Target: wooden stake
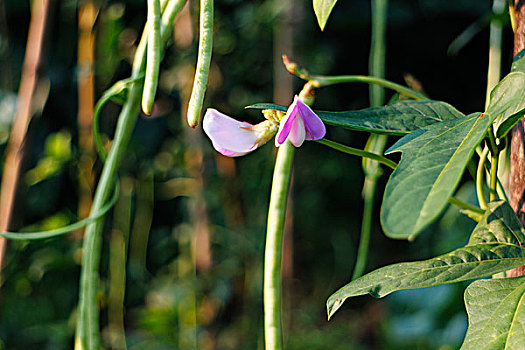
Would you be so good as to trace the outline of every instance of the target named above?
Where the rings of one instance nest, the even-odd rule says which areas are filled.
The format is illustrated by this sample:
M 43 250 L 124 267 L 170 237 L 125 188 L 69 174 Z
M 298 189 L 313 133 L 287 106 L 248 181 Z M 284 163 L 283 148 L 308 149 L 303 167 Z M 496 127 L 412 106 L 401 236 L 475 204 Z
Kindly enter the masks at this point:
M 523 119 L 513 128 L 511 139 L 509 187 L 509 200 L 510 204 L 515 211 L 522 224 L 525 225 L 525 119 Z M 510 11 L 511 16 L 514 16 L 513 20 L 514 26 L 514 46 L 513 55 L 515 56 L 525 48 L 525 0 L 514 0 L 514 6 Z M 524 266 L 506 272 L 507 277 L 513 277 L 520 276 L 525 274 L 525 266 Z
M 19 89 L 17 105 L 17 110 L 6 152 L 6 157 L 1 185 L 0 200 L 0 231 L 8 231 L 11 227 L 12 216 L 21 169 L 22 161 L 24 157 L 24 145 L 26 138 L 28 128 L 32 115 L 32 103 L 38 76 L 38 69 L 42 58 L 44 35 L 49 13 L 49 0 L 34 0 L 32 3 L 31 17 L 22 74 Z M 0 237 L 0 272 L 2 267 L 6 248 L 6 240 Z

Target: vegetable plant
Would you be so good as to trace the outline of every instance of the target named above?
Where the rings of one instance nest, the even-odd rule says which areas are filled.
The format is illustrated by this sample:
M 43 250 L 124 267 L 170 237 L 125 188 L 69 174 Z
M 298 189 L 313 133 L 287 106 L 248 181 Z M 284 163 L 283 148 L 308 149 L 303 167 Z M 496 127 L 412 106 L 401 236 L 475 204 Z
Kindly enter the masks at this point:
M 193 81 L 184 110 L 190 136 L 200 125 L 220 157 L 248 157 L 262 147 L 275 147 L 276 153 L 268 205 L 263 270 L 264 345 L 267 350 L 282 350 L 286 330 L 282 325 L 282 279 L 283 235 L 295 155 L 307 140 L 326 152 L 339 152 L 362 159 L 364 205 L 359 246 L 353 271 L 349 271 L 350 280 L 340 280 L 341 287 L 319 303 L 326 303 L 327 319 L 345 311 L 343 305 L 351 303 L 353 297 L 365 295 L 381 298 L 397 291 L 468 281 L 472 281 L 464 291 L 464 301 L 469 324 L 461 349 L 521 349 L 525 340 L 525 217 L 523 213 L 525 186 L 525 140 L 522 136 L 525 111 L 525 7 L 521 1 L 494 0 L 494 15 L 490 15 L 491 31 L 486 104 L 483 110 L 467 114 L 447 102 L 434 99 L 415 84 L 396 82 L 385 79 L 388 0 L 370 0 L 372 30 L 368 73 L 329 76 L 311 73 L 308 61 L 299 63 L 282 51 L 282 68 L 301 82 L 302 88 L 291 94 L 286 105 L 265 101 L 252 101 L 245 109 L 260 112 L 260 122 L 252 124 L 227 115 L 212 106 L 203 112 L 208 81 L 213 73 L 212 57 L 214 37 L 221 28 L 214 27 L 214 0 L 200 0 L 198 49 Z M 173 24 L 185 5 L 186 0 L 147 0 L 147 21 L 135 51 L 130 76 L 117 82 L 103 93 L 93 112 L 93 141 L 102 168 L 94 193 L 90 215 L 70 225 L 49 231 L 0 233 L 6 239 L 29 241 L 54 238 L 85 226 L 82 242 L 75 348 L 93 350 L 101 348 L 100 306 L 97 297 L 106 217 L 119 198 L 120 181 L 118 172 L 141 110 L 147 117 L 153 114 L 159 86 L 162 62 L 170 42 Z M 414 241 L 451 207 L 476 223 L 466 245 L 426 260 L 403 262 L 384 266 L 367 273 L 368 254 L 374 215 L 379 214 L 381 228 L 389 239 Z M 315 99 L 328 87 L 338 88 L 342 84 L 366 84 L 369 88 L 370 107 L 362 109 L 342 110 L 334 105 L 329 111 L 317 109 Z M 514 58 L 508 74 L 501 79 L 502 15 L 507 7 L 514 32 Z M 120 104 L 120 113 L 111 142 L 103 138 L 99 130 L 101 112 L 110 101 Z M 326 29 L 332 12 L 337 10 L 337 0 L 313 0 L 312 7 L 321 31 Z M 366 145 L 358 149 L 336 141 L 332 136 L 337 128 L 339 132 L 366 135 Z M 468 176 L 475 183 L 477 204 L 465 201 L 457 195 L 459 184 Z M 375 202 L 379 194 L 382 199 L 380 210 L 376 211 Z M 383 192 L 379 181 L 388 176 Z M 510 174 L 501 165 L 510 161 Z

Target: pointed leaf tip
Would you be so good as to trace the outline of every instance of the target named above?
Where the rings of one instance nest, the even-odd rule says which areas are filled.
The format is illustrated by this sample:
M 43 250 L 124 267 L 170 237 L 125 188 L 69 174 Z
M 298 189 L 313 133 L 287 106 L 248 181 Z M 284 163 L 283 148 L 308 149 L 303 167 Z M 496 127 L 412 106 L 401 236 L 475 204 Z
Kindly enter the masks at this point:
M 327 21 L 334 7 L 338 0 L 313 0 L 313 6 L 320 29 L 324 31 Z

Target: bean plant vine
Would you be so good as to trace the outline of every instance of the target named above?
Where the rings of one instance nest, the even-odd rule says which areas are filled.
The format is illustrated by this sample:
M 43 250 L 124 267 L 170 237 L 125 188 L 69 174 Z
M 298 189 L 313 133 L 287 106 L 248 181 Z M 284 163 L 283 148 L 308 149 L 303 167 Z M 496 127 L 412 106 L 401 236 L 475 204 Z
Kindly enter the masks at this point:
M 469 318 L 469 327 L 462 349 L 478 349 L 492 343 L 491 348 L 518 348 L 525 335 L 520 320 L 525 280 L 506 278 L 505 272 L 525 264 L 525 252 L 522 247 L 525 231 L 513 210 L 508 203 L 498 175 L 498 166 L 502 152 L 506 146 L 506 136 L 523 115 L 525 107 L 521 91 L 524 81 L 522 54 L 516 56 L 512 72 L 498 83 L 494 82 L 499 70 L 498 55 L 494 53 L 501 43 L 497 24 L 492 27 L 488 95 L 485 111 L 466 115 L 446 103 L 431 100 L 421 93 L 383 79 L 384 69 L 384 45 L 387 1 L 372 1 L 373 28 L 370 61 L 370 76 L 348 76 L 332 77 L 314 76 L 284 56 L 284 62 L 289 72 L 307 81 L 302 93 L 333 84 L 356 82 L 370 83 L 371 109 L 336 113 L 317 111 L 317 115 L 326 124 L 358 131 L 366 131 L 372 134 L 365 150 L 357 150 L 323 138 L 318 142 L 345 153 L 364 158 L 365 182 L 364 190 L 365 208 L 360 246 L 352 281 L 329 297 L 327 303 L 328 318 L 332 317 L 348 298 L 364 294 L 381 297 L 398 290 L 424 287 L 494 276 L 494 282 L 485 280 L 475 281 L 465 291 L 465 301 Z M 386 235 L 391 238 L 413 240 L 436 219 L 449 203 L 458 207 L 462 212 L 478 222 L 467 245 L 451 252 L 428 260 L 390 265 L 371 272 L 360 277 L 365 268 L 376 182 L 379 175 L 378 162 L 394 169 L 386 186 L 381 212 L 381 223 Z M 277 307 L 280 302 L 279 269 L 275 267 L 274 257 L 280 258 L 280 246 L 276 246 L 273 226 L 274 218 L 279 218 L 277 222 L 284 221 L 285 209 L 281 208 L 280 216 L 275 213 L 272 190 L 265 267 L 272 279 L 265 274 L 265 328 L 267 349 L 283 349 L 283 343 Z M 453 196 L 467 166 L 477 159 L 478 165 L 474 175 L 480 207 L 463 202 Z M 246 137 L 246 147 L 240 147 L 233 153 L 223 147 L 229 142 L 216 136 L 220 123 L 210 118 L 209 123 L 217 125 L 207 131 L 217 151 L 228 156 L 244 154 L 253 150 L 251 138 Z M 324 28 L 336 1 L 313 1 L 321 30 Z M 394 163 L 382 154 L 387 135 L 404 135 L 384 153 L 402 152 L 401 162 Z M 257 104 L 249 107 L 290 114 L 291 107 L 267 104 Z M 383 107 L 383 86 L 399 92 L 398 99 Z M 287 187 L 288 175 L 282 178 L 274 177 L 273 189 L 278 192 Z M 275 174 L 279 174 L 286 168 L 279 159 L 284 150 L 280 148 Z M 238 133 L 224 121 L 222 127 L 232 138 Z M 288 119 L 280 119 L 279 133 L 287 127 Z M 502 312 L 513 317 L 501 319 Z M 306 125 L 306 134 L 312 131 L 310 125 Z M 307 96 L 308 103 L 313 103 L 313 96 Z M 269 139 L 266 135 L 255 140 Z M 511 4 L 511 16 L 515 13 Z
M 269 141 L 277 147 L 267 218 L 263 281 L 264 337 L 266 350 L 285 349 L 286 330 L 281 319 L 282 298 L 281 267 L 285 219 L 295 152 L 306 141 L 312 141 L 326 152 L 337 151 L 361 159 L 364 178 L 362 197 L 364 204 L 360 241 L 353 271 L 349 271 L 350 281 L 327 298 L 326 307 L 328 320 L 345 311 L 343 305 L 354 297 L 368 294 L 380 298 L 396 291 L 474 280 L 465 290 L 464 299 L 469 319 L 469 326 L 461 349 L 520 349 L 525 339 L 525 276 L 507 277 L 508 271 L 525 266 L 525 228 L 507 198 L 508 190 L 503 184 L 502 160 L 507 153 L 508 138 L 525 113 L 525 51 L 522 47 L 514 58 L 510 73 L 500 79 L 502 30 L 498 17 L 492 19 L 486 105 L 483 111 L 465 114 L 446 102 L 434 100 L 413 84 L 403 84 L 385 79 L 388 8 L 388 0 L 370 0 L 372 28 L 368 75 L 348 75 L 326 76 L 315 74 L 283 53 L 283 68 L 304 84 L 287 106 L 273 103 L 253 103 L 246 108 L 261 111 L 264 120 L 255 125 L 239 121 L 211 108 L 206 111 L 202 121 L 203 129 L 218 152 L 229 157 L 246 156 Z M 101 346 L 98 302 L 99 274 L 105 216 L 116 202 L 118 195 L 118 171 L 141 109 L 147 116 L 152 114 L 159 84 L 160 65 L 170 38 L 173 22 L 185 4 L 185 0 L 147 0 L 147 21 L 134 55 L 131 75 L 115 84 L 104 93 L 95 108 L 93 119 L 94 143 L 103 167 L 97 184 L 90 216 L 58 230 L 25 233 L 3 232 L 2 236 L 9 239 L 35 240 L 55 237 L 85 226 L 76 328 L 75 349 L 98 350 Z M 374 217 L 379 214 L 382 229 L 388 238 L 413 241 L 433 223 L 450 205 L 476 222 L 467 244 L 448 253 L 425 260 L 399 263 L 385 266 L 367 273 L 367 258 Z M 186 114 L 188 127 L 196 128 L 201 120 L 213 49 L 214 0 L 200 0 L 198 54 L 193 84 Z M 370 107 L 360 110 L 324 111 L 315 109 L 315 94 L 330 86 L 355 83 L 368 84 Z M 109 100 L 122 102 L 113 140 L 108 144 L 99 134 L 100 113 Z M 369 140 L 363 148 L 350 147 L 331 139 L 330 130 L 336 128 L 355 133 L 365 133 Z M 312 4 L 320 29 L 324 30 L 333 11 L 337 11 L 337 0 L 313 0 Z M 455 194 L 461 180 L 470 175 L 476 186 L 477 205 L 460 200 Z M 514 28 L 520 28 L 519 9 L 510 1 L 509 11 Z M 378 212 L 375 203 L 381 188 L 378 181 L 382 176 L 389 177 L 382 196 L 381 208 Z M 500 0 L 494 0 L 494 12 L 501 16 L 506 5 Z M 392 158 L 391 153 L 401 153 L 401 157 Z M 392 97 L 388 102 L 385 91 Z

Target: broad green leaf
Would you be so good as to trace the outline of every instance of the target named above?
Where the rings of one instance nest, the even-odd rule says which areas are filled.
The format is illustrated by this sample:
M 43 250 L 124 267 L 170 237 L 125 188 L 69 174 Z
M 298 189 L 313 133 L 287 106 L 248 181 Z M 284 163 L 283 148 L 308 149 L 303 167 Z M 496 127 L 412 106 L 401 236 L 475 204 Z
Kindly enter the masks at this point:
M 469 326 L 461 350 L 497 350 L 501 349 L 514 350 L 520 350 L 524 348 L 525 334 L 525 276 L 514 278 L 507 278 L 475 281 L 466 289 L 464 298 L 469 320 Z
M 491 120 L 487 115 L 482 116 L 475 114 L 464 119 L 442 122 L 417 131 L 400 139 L 387 153 L 398 151 L 404 152 L 401 162 L 390 178 L 385 192 L 381 216 L 383 227 L 388 236 L 399 239 L 413 238 L 433 220 L 442 211 L 460 179 L 464 169 L 474 150 L 481 140 Z
M 313 0 L 313 6 L 320 29 L 323 31 L 327 21 L 337 1 L 338 0 Z
M 499 139 L 505 137 L 525 114 L 525 50 L 521 50 L 516 56 L 513 61 L 512 68 L 512 72 L 506 77 L 495 87 L 491 93 L 491 100 L 488 110 L 498 108 L 498 114 L 506 112 L 507 117 L 503 118 L 498 127 L 496 135 Z
M 399 135 L 404 135 L 411 132 L 445 120 L 456 120 L 465 116 L 449 104 L 438 101 L 405 101 L 382 107 L 376 107 L 355 111 L 334 112 L 320 111 L 314 111 L 326 124 L 342 127 L 352 130 L 363 131 L 380 134 Z M 274 104 L 263 103 L 249 106 L 245 108 L 268 109 L 272 109 L 285 112 L 288 107 Z
M 496 117 L 502 113 L 513 114 L 519 111 L 525 107 L 525 73 L 519 72 L 511 72 L 495 86 L 490 95 L 490 102 L 486 112 Z
M 507 202 L 491 202 L 484 216 L 475 228 L 467 245 L 451 252 L 428 260 L 395 264 L 378 269 L 364 276 L 349 283 L 330 296 L 327 302 L 328 317 L 332 316 L 341 306 L 347 298 L 367 294 L 377 297 L 382 297 L 399 290 L 406 289 L 420 288 L 484 277 L 520 266 L 525 265 L 525 247 L 521 245 L 525 240 L 525 232 L 514 212 Z
M 404 152 L 401 161 L 391 176 L 386 187 L 381 212 L 381 223 L 386 235 L 396 239 L 412 239 L 437 217 L 447 204 L 448 199 L 453 193 L 472 154 L 483 138 L 488 127 L 493 120 L 489 115 L 476 113 L 465 118 L 440 122 L 423 129 L 418 130 L 402 138 L 385 153 Z
M 516 119 L 517 114 L 525 108 L 525 73 L 521 72 L 512 72 L 506 76 L 503 80 L 498 83 L 492 91 L 490 95 L 490 102 L 486 112 L 495 117 L 503 115 L 500 124 L 511 118 L 513 119 L 512 127 L 520 118 Z M 505 128 L 509 129 L 509 123 L 506 123 Z M 497 134 L 503 134 L 504 132 L 498 130 Z

